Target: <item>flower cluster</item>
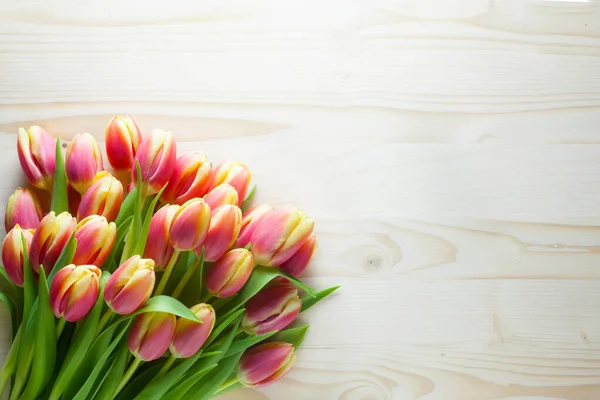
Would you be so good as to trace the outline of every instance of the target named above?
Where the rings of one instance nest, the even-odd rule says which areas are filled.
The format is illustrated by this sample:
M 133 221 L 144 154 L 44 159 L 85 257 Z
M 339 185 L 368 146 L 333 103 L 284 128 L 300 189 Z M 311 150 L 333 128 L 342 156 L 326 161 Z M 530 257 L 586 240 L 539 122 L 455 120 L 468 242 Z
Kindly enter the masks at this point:
M 208 399 L 240 386 L 262 387 L 276 382 L 291 370 L 308 325 L 293 324 L 298 315 L 334 291 L 337 286 L 317 292 L 298 279 L 308 267 L 317 245 L 312 218 L 295 206 L 251 205 L 255 187 L 251 187 L 251 173 L 247 166 L 233 160 L 214 165 L 203 152 L 178 153 L 172 132 L 155 129 L 145 136 L 130 116 L 116 116 L 109 122 L 105 136 L 106 161 L 95 137 L 85 132 L 75 136 L 63 154 L 60 142 L 38 125 L 18 131 L 17 150 L 21 167 L 32 188 L 18 188 L 8 200 L 5 217 L 6 236 L 2 245 L 3 298 L 8 299 L 13 311 L 13 344 L 0 374 L 0 395 L 10 380 L 10 400 L 43 398 L 50 399 Z M 41 201 L 43 191 L 50 193 L 51 205 Z

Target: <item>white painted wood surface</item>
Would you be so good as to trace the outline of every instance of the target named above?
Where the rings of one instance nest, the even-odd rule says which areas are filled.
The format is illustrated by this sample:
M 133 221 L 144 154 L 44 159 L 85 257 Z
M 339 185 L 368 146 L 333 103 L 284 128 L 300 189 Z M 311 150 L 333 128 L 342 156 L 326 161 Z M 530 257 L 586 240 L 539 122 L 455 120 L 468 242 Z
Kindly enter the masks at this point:
M 320 249 L 309 274 L 312 286 L 344 285 L 339 293 L 302 317 L 313 324 L 294 371 L 283 381 L 262 391 L 243 390 L 227 395 L 225 399 L 348 400 L 600 400 L 600 1 L 468 0 L 140 1 L 70 1 L 0 0 L 0 172 L 0 207 L 21 179 L 14 145 L 17 128 L 35 123 L 66 139 L 85 129 L 100 138 L 111 114 L 132 113 L 144 128 L 172 128 L 183 149 L 202 149 L 217 161 L 230 157 L 248 163 L 259 186 L 257 200 L 277 204 L 292 202 L 307 210 L 316 220 Z M 2 309 L 0 339 L 3 359 L 9 332 L 6 312 Z

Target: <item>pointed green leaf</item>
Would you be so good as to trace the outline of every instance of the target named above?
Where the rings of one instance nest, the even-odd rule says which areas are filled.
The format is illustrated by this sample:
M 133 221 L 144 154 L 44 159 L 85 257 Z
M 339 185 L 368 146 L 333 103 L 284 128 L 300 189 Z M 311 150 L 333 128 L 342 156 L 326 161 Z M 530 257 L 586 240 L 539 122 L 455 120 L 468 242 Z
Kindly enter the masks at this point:
M 232 373 L 237 365 L 237 364 L 243 353 L 241 352 L 223 359 L 219 364 L 219 368 L 215 369 L 194 384 L 191 389 L 187 391 L 182 400 L 207 400 L 211 398 Z
M 58 137 L 56 141 L 55 156 L 56 160 L 55 167 L 53 187 L 51 203 L 51 211 L 54 211 L 57 215 L 61 213 L 69 210 L 67 187 L 67 180 L 65 172 L 64 161 L 61 146 L 61 142 Z
M 155 196 L 149 206 L 145 216 L 139 237 L 136 238 L 137 243 L 133 254 L 138 254 L 142 255 L 144 252 L 149 232 L 151 220 L 155 207 L 167 185 L 164 185 L 161 189 Z
M 14 302 L 15 308 L 16 316 L 20 316 L 23 308 L 23 288 L 16 286 L 8 276 L 4 268 L 5 267 L 0 266 L 0 292 L 5 294 Z
M 256 336 L 249 337 L 244 339 L 238 340 L 232 343 L 225 356 L 226 357 L 236 354 L 240 352 L 243 352 L 250 347 L 263 341 L 269 338 L 277 333 L 277 330 L 272 332 Z
M 75 232 L 73 232 L 70 237 L 69 240 L 61 252 L 53 268 L 48 277 L 47 281 L 50 286 L 52 280 L 59 270 L 68 265 L 72 263 L 71 262 L 75 253 L 77 245 L 77 241 L 75 238 Z
M 152 383 L 154 378 L 161 368 L 163 364 L 158 364 L 138 374 L 133 380 L 128 383 L 125 387 L 119 394 L 117 398 L 119 400 L 131 400 L 143 390 L 147 385 Z
M 307 296 L 302 299 L 302 305 L 301 312 L 305 311 L 338 289 L 341 286 L 335 286 L 323 290 L 316 293 L 314 297 L 310 296 Z
M 11 319 L 12 336 L 12 340 L 14 340 L 15 339 L 18 328 L 17 323 L 17 319 L 15 303 L 14 302 L 10 297 L 3 293 L 0 293 L 0 301 L 4 302 L 9 312 Z
M 197 322 L 201 322 L 190 309 L 183 304 L 178 300 L 172 297 L 164 295 L 161 295 L 150 298 L 145 305 L 131 315 L 136 315 L 149 312 L 164 312 L 173 314 L 177 316 Z
M 302 343 L 309 328 L 309 325 L 304 325 L 304 326 L 293 328 L 291 328 L 281 331 L 273 337 L 271 341 L 281 341 L 289 343 L 293 345 L 297 350 Z
M 117 218 L 115 220 L 115 224 L 120 227 L 126 220 L 133 217 L 133 211 L 134 205 L 138 197 L 138 189 L 136 185 L 129 193 L 124 200 L 119 211 Z
M 125 341 L 122 344 L 107 373 L 103 376 L 96 393 L 93 397 L 94 400 L 112 400 L 119 385 L 120 381 L 124 374 L 127 359 L 129 354 L 129 350 Z

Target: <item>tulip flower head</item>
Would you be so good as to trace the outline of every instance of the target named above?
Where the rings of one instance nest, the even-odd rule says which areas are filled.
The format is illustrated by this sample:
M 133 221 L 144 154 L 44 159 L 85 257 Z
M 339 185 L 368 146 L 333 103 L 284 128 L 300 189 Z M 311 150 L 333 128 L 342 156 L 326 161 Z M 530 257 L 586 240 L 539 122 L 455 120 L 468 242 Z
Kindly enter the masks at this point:
M 259 388 L 267 386 L 272 384 L 284 377 L 292 368 L 296 359 L 293 345 L 285 342 L 268 342 L 251 347 L 245 352 L 238 363 L 237 370 L 237 377 L 240 383 L 248 387 Z
M 69 322 L 75 322 L 85 317 L 94 305 L 98 297 L 99 289 L 99 280 L 101 273 L 100 269 L 93 265 L 79 265 L 71 264 L 59 270 L 52 281 L 50 292 L 50 304 L 54 314 L 58 318 L 63 318 Z
M 222 205 L 227 204 L 238 205 L 238 193 L 232 185 L 225 183 L 218 186 L 213 189 L 205 196 L 204 200 L 210 207 L 213 210 L 217 208 Z
M 254 266 L 254 262 L 251 252 L 243 248 L 237 248 L 229 251 L 209 268 L 206 274 L 206 286 L 209 293 L 213 296 L 221 298 L 227 298 L 237 293 L 245 285 L 251 274 Z
M 28 180 L 34 187 L 45 190 L 51 190 L 53 185 L 55 166 L 56 162 L 55 151 L 55 140 L 42 128 L 38 126 L 33 126 L 26 130 L 19 127 L 17 146 L 18 155 L 21 166 Z
M 165 203 L 182 204 L 191 199 L 201 197 L 205 195 L 208 189 L 212 175 L 212 165 L 205 154 L 200 152 L 188 152 L 177 157 L 174 170 L 167 187 L 161 196 L 161 200 Z
M 80 203 L 77 216 L 80 220 L 86 217 L 94 214 L 104 216 L 109 221 L 114 221 L 118 214 L 123 201 L 123 187 L 121 182 L 104 170 L 103 172 L 98 173 L 93 183 L 83 196 Z
M 91 215 L 80 221 L 76 227 L 75 238 L 77 242 L 76 250 L 74 254 L 72 262 L 78 265 L 85 264 L 89 264 L 101 267 L 109 255 L 116 241 L 116 226 L 114 222 L 109 223 L 105 217 L 97 215 Z
M 69 145 L 67 150 L 65 162 L 65 171 L 69 184 L 78 192 L 83 195 L 93 183 L 94 178 L 98 172 L 103 170 L 103 164 L 101 151 L 94 137 L 87 133 L 80 133 L 75 136 Z
M 242 215 L 241 210 L 237 206 L 226 204 L 212 211 L 208 232 L 204 241 L 205 253 L 205 261 L 213 262 L 222 257 L 233 245 L 237 239 L 241 226 Z M 197 252 L 201 249 L 196 248 Z
M 197 353 L 199 349 L 203 346 L 214 327 L 215 321 L 215 311 L 211 305 L 201 303 L 189 308 L 202 323 L 197 322 L 182 318 L 178 319 L 173 337 L 169 347 L 171 354 L 177 358 L 185 358 L 190 357 Z
M 300 312 L 302 305 L 297 289 L 288 281 L 283 283 L 277 282 L 266 287 L 250 299 L 245 306 L 246 311 L 241 323 L 242 329 L 247 333 L 251 335 L 259 335 L 282 329 L 289 325 L 297 316 Z
M 108 125 L 105 134 L 106 150 L 108 161 L 116 172 L 128 172 L 134 170 L 134 158 L 142 140 L 142 136 L 138 127 L 134 120 L 129 116 L 115 116 Z
M 278 266 L 289 259 L 297 251 L 313 232 L 314 222 L 303 212 L 295 207 L 287 206 L 274 209 L 262 217 L 258 225 L 253 232 L 251 240 L 251 250 L 258 265 L 269 266 Z
M 153 130 L 150 136 L 143 138 L 136 155 L 135 160 L 140 162 L 142 180 L 147 195 L 151 195 L 157 193 L 168 182 L 172 175 L 175 168 L 176 160 L 176 145 L 171 132 L 160 130 Z M 132 182 L 137 185 L 137 172 L 135 168 L 132 171 Z
M 241 228 L 240 233 L 236 242 L 236 247 L 246 247 L 250 243 L 252 235 L 258 224 L 263 216 L 274 208 L 267 204 L 262 205 L 258 206 L 251 209 L 243 216 Z
M 226 161 L 220 165 L 215 169 L 212 181 L 211 188 L 214 188 L 224 183 L 231 184 L 238 193 L 238 206 L 241 205 L 245 198 L 251 179 L 251 175 L 247 166 L 238 162 Z
M 154 261 L 150 259 L 141 259 L 139 255 L 134 255 L 124 262 L 110 277 L 106 283 L 104 291 L 104 299 L 108 306 L 116 313 L 125 315 L 134 312 L 147 301 L 152 293 L 155 282 Z
M 139 359 L 146 361 L 150 361 L 155 360 L 161 357 L 169 347 L 176 327 L 176 319 L 173 314 L 162 312 L 151 312 L 141 314 L 137 316 L 129 331 L 128 342 L 129 349 L 133 355 Z
M 2 262 L 5 270 L 12 282 L 19 286 L 23 286 L 24 280 L 24 251 L 22 239 L 22 235 L 25 239 L 27 252 L 29 253 L 33 234 L 33 230 L 22 229 L 17 223 L 8 233 L 4 239 L 2 247 Z
M 47 275 L 50 273 L 76 227 L 76 220 L 68 212 L 64 212 L 57 215 L 53 212 L 49 212 L 41 221 L 33 236 L 31 246 L 30 257 L 31 267 L 36 273 L 39 272 L 39 268 L 42 264 Z
M 40 221 L 43 216 L 43 212 L 41 206 L 37 197 L 30 189 L 19 188 L 9 197 L 6 208 L 5 217 L 5 226 L 6 232 L 10 231 L 17 224 L 24 229 L 36 229 L 38 226 Z
M 147 242 L 145 249 L 144 256 L 155 261 L 155 270 L 164 270 L 174 252 L 174 249 L 169 237 L 172 222 L 175 215 L 181 206 L 178 205 L 166 205 L 161 208 L 152 216 L 149 231 Z
M 281 269 L 295 277 L 299 277 L 306 269 L 317 247 L 316 235 L 313 232 L 302 245 L 287 261 L 283 262 L 280 266 Z
M 195 248 L 199 248 L 203 243 L 207 235 L 211 218 L 211 211 L 208 205 L 200 198 L 194 198 L 181 205 L 174 216 L 170 228 L 170 239 L 171 243 L 176 250 L 183 251 L 193 250 Z

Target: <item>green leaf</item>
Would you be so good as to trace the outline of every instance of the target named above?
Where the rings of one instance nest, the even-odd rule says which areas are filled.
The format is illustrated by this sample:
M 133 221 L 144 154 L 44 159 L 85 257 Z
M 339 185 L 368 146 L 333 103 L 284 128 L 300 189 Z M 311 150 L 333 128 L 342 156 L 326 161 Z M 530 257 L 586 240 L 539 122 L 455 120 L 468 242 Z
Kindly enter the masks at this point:
M 193 312 L 178 300 L 169 296 L 163 295 L 155 296 L 149 299 L 144 306 L 128 316 L 138 315 L 143 313 L 152 312 L 164 312 L 173 314 L 186 319 L 201 323 L 202 321 L 197 318 Z
M 247 195 L 242 204 L 240 208 L 243 212 L 247 211 L 247 210 L 251 204 L 253 198 L 255 194 L 257 186 L 258 185 L 254 184 Z
M 236 382 L 232 384 L 221 390 L 219 390 L 216 392 L 214 393 L 219 396 L 220 396 L 230 391 L 231 391 L 245 387 L 240 382 Z
M 109 370 L 103 377 L 100 383 L 96 395 L 92 398 L 95 400 L 112 400 L 119 385 L 120 381 L 124 374 L 127 359 L 129 354 L 129 350 L 126 342 L 123 342 Z
M 75 230 L 71 235 L 66 245 L 61 252 L 53 268 L 48 277 L 47 281 L 50 286 L 52 280 L 59 270 L 66 266 L 70 264 L 72 260 L 76 250 L 77 245 L 77 241 L 75 238 Z
M 0 266 L 0 293 L 6 294 L 13 302 L 15 306 L 16 315 L 19 316 L 22 311 L 23 307 L 23 289 L 13 283 L 11 279 L 8 276 L 4 268 L 5 267 Z
M 293 328 L 291 328 L 281 331 L 273 337 L 271 341 L 281 341 L 289 343 L 293 345 L 296 349 L 300 346 L 304 339 L 307 331 L 309 329 L 309 325 L 304 325 L 304 326 Z
M 58 340 L 57 349 L 56 353 L 57 355 L 56 363 L 53 371 L 52 376 L 49 382 L 42 393 L 38 398 L 38 400 L 48 400 L 59 372 L 62 367 L 66 355 L 72 342 L 73 336 L 75 329 L 76 325 L 72 323 L 66 323 L 61 335 Z
M 143 198 L 143 194 L 144 188 L 142 187 L 141 174 L 141 168 L 138 160 L 136 160 L 136 168 L 138 181 L 137 182 L 136 189 L 137 187 L 135 200 L 133 206 L 133 219 L 129 230 L 127 234 L 126 240 L 123 252 L 119 263 L 123 263 L 127 259 L 134 254 L 135 243 L 142 229 L 142 211 L 144 199 Z
M 336 291 L 340 286 L 335 286 L 323 290 L 316 293 L 314 297 L 310 296 L 307 296 L 302 299 L 302 305 L 301 312 L 305 311 L 326 297 L 330 294 Z
M 17 317 L 15 304 L 11 298 L 5 294 L 4 293 L 0 293 L 0 300 L 5 303 L 6 306 L 9 312 L 11 318 L 12 338 L 10 339 L 14 340 L 15 339 L 18 328 L 17 321 Z
M 39 296 L 37 316 L 37 327 L 35 337 L 35 356 L 33 360 L 31 371 L 26 388 L 21 398 L 23 400 L 30 399 L 34 400 L 42 392 L 52 375 L 56 360 L 56 342 L 57 344 L 55 325 L 55 319 L 50 306 L 49 291 L 44 270 L 40 267 L 39 276 Z
M 155 196 L 151 203 L 145 216 L 141 230 L 139 235 L 136 239 L 137 244 L 136 245 L 133 254 L 138 254 L 142 255 L 144 252 L 149 232 L 151 220 L 156 205 L 167 185 L 165 184 L 161 189 Z
M 292 284 L 307 292 L 310 296 L 314 296 L 314 290 L 307 286 L 299 280 L 277 268 L 272 268 L 261 266 L 256 266 L 248 281 L 238 294 L 235 300 L 223 307 L 223 318 L 227 317 L 238 308 L 244 304 L 270 282 L 277 277 L 284 277 L 289 280 Z
M 122 250 L 123 242 L 127 233 L 130 228 L 133 216 L 129 216 L 119 225 L 117 225 L 117 230 L 116 239 L 114 243 L 113 247 L 109 255 L 103 265 L 101 269 L 104 270 L 112 271 L 112 267 L 118 253 Z
M 64 161 L 61 146 L 61 141 L 57 138 L 56 142 L 55 155 L 56 160 L 55 165 L 54 179 L 51 203 L 51 211 L 54 211 L 57 215 L 61 213 L 69 210 L 67 187 L 67 180 L 65 172 Z
M 18 362 L 19 348 L 24 329 L 23 324 L 19 327 L 16 336 L 9 350 L 0 373 L 0 393 L 2 393 L 5 386 L 9 380 L 16 371 Z
M 118 215 L 115 220 L 115 224 L 120 227 L 126 220 L 133 217 L 133 211 L 134 205 L 138 196 L 138 189 L 136 185 L 129 193 L 126 197 L 122 204 Z
M 27 319 L 22 322 L 20 330 L 23 330 L 22 336 L 19 343 L 16 364 L 16 373 L 10 398 L 12 400 L 18 398 L 27 383 L 33 358 L 33 355 L 35 347 L 35 335 L 37 324 L 38 299 L 36 299 L 32 305 Z
M 23 322 L 24 323 L 28 323 L 31 310 L 34 303 L 37 297 L 37 294 L 35 288 L 35 283 L 29 257 L 25 238 L 23 234 L 21 235 L 23 250 L 24 248 L 23 255 L 24 281 L 23 291 L 24 290 Z
M 182 400 L 209 400 L 213 395 L 229 377 L 231 375 L 243 353 L 239 353 L 223 359 L 219 364 L 219 368 L 215 369 L 194 384 L 191 389 L 187 391 Z
M 232 343 L 225 356 L 226 357 L 236 354 L 240 352 L 243 352 L 250 347 L 264 340 L 269 338 L 277 333 L 277 330 L 272 332 L 256 336 L 249 337 L 244 339 L 238 340 Z
M 65 360 L 60 370 L 51 393 L 50 399 L 55 400 L 59 398 L 63 393 L 68 383 L 73 380 L 74 373 L 79 368 L 82 361 L 86 355 L 86 352 L 92 343 L 104 304 L 103 297 L 103 293 L 104 287 L 110 275 L 107 271 L 103 271 L 100 283 L 99 296 L 94 306 L 87 316 L 79 322 L 80 328 L 76 335 L 75 335 L 66 355 Z
M 131 400 L 143 390 L 147 385 L 152 383 L 154 378 L 161 368 L 163 364 L 157 364 L 146 370 L 138 374 L 133 380 L 128 383 L 122 391 L 118 395 L 117 399 L 122 400 Z
M 129 326 L 129 322 L 121 328 L 119 333 L 116 337 L 106 349 L 98 361 L 82 387 L 72 399 L 73 400 L 85 400 L 89 398 L 88 396 L 94 384 L 104 365 L 117 345 L 118 345 Z M 109 328 L 100 335 L 99 339 L 106 334 L 111 335 Z
M 165 289 L 165 293 L 172 293 L 183 277 L 188 269 L 189 256 L 195 253 L 192 251 L 182 251 L 174 267 L 170 278 Z M 182 296 L 171 296 L 176 298 L 182 302 L 182 303 L 187 305 Z
M 218 337 L 229 325 L 235 321 L 244 313 L 245 309 L 241 309 L 234 312 L 230 315 L 226 317 L 221 321 L 218 321 L 217 327 L 213 330 L 211 334 L 208 338 L 205 344 L 207 347 L 218 338 Z

